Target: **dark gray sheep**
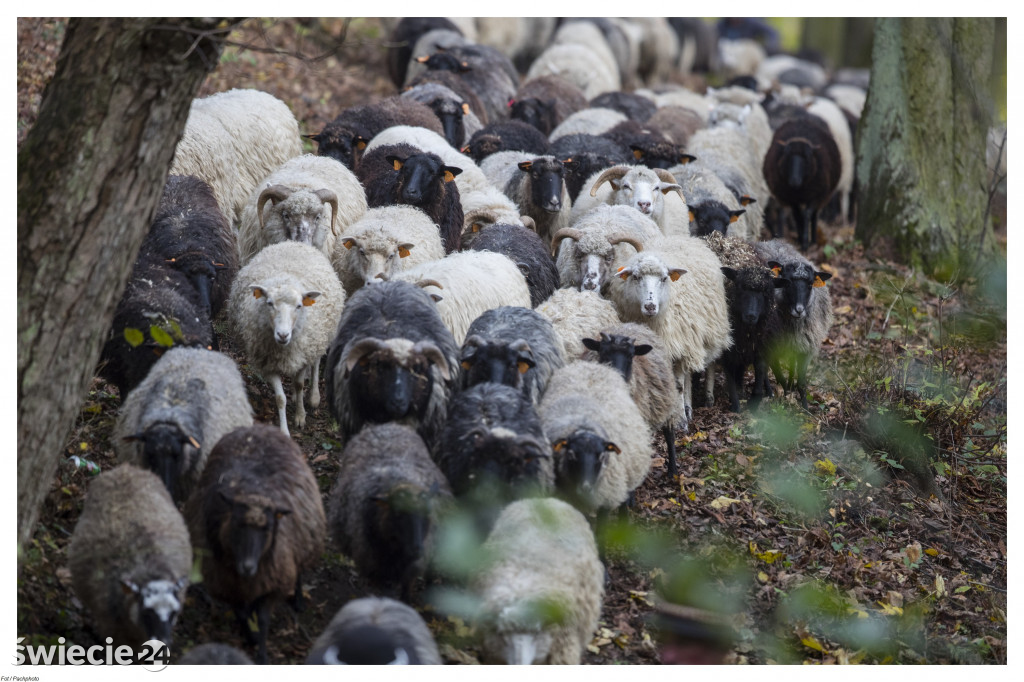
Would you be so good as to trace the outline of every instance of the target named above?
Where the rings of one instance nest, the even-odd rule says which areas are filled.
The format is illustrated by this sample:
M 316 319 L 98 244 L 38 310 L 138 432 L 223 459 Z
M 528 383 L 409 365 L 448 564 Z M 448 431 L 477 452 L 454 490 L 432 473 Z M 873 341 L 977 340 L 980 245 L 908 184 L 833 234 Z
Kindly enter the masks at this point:
M 476 385 L 454 396 L 448 408 L 448 420 L 434 453 L 435 460 L 448 479 L 455 495 L 472 510 L 480 530 L 488 530 L 502 507 L 510 501 L 524 497 L 550 494 L 554 485 L 552 454 L 533 403 L 516 388 L 487 382 Z
M 634 93 L 621 91 L 614 91 L 601 94 L 589 101 L 589 107 L 598 107 L 609 108 L 620 112 L 636 123 L 643 123 L 656 112 L 657 106 L 651 99 Z
M 482 126 L 490 122 L 483 103 L 470 84 L 451 71 L 435 70 L 428 70 L 421 73 L 407 83 L 406 88 L 414 89 L 421 85 L 430 84 L 441 85 L 456 93 L 469 108 L 468 114 L 472 114 Z
M 772 194 L 780 203 L 790 208 L 796 220 L 801 250 L 806 251 L 810 243 L 817 240 L 817 217 L 819 209 L 827 203 L 839 181 L 841 170 L 841 160 L 839 150 L 825 122 L 816 116 L 807 114 L 785 122 L 776 130 L 770 147 L 764 158 L 763 173 Z M 781 236 L 776 227 L 775 236 Z
M 178 662 L 179 665 L 251 665 L 254 663 L 249 656 L 235 647 L 218 643 L 206 643 L 194 647 L 187 651 Z
M 587 99 L 579 88 L 561 77 L 554 75 L 545 75 L 529 79 L 520 86 L 510 104 L 510 117 L 532 125 L 547 136 L 564 120 L 574 113 L 588 107 Z
M 298 608 L 302 599 L 301 573 L 311 567 L 320 557 L 326 533 L 326 521 L 317 482 L 299 446 L 279 428 L 259 424 L 233 430 L 221 439 L 214 448 L 197 488 L 186 504 L 186 514 L 193 543 L 206 553 L 202 566 L 203 582 L 209 595 L 227 603 L 236 614 L 243 633 L 251 642 L 254 637 L 258 644 L 257 663 L 267 663 L 266 644 L 272 605 L 282 598 L 290 596 Z M 254 636 L 248 624 L 255 612 L 259 633 Z
M 407 17 L 401 19 L 393 29 L 388 40 L 387 57 L 387 65 L 389 77 L 396 87 L 401 88 L 406 79 L 406 75 L 410 59 L 417 41 L 424 34 L 432 30 L 443 29 L 462 34 L 461 30 L 449 19 L 442 17 Z
M 422 61 L 428 71 L 450 71 L 467 83 L 478 97 L 483 105 L 489 123 L 508 118 L 508 101 L 514 98 L 518 80 L 518 73 L 509 59 L 493 48 L 483 45 L 469 45 L 460 47 L 455 47 L 434 54 Z
M 550 321 L 545 317 L 530 309 L 512 306 L 504 306 L 484 312 L 471 324 L 461 351 L 462 389 L 488 381 L 507 385 L 518 389 L 535 404 L 539 403 L 552 373 L 565 364 L 561 343 Z
M 425 212 L 438 227 L 447 253 L 459 250 L 464 215 L 460 200 L 460 192 L 453 179 L 462 172 L 461 168 L 445 165 L 441 157 L 408 144 L 375 146 L 366 156 L 356 173 L 365 189 L 369 208 L 401 204 L 411 205 Z
M 86 500 L 67 549 L 67 562 L 74 591 L 91 615 L 96 633 L 102 637 L 112 637 L 115 645 L 138 646 L 154 638 L 170 645 L 172 629 L 184 603 L 192 561 L 192 548 L 185 523 L 160 479 L 151 472 L 126 463 L 97 476 L 90 484 Z
M 499 223 L 485 227 L 476 233 L 469 246 L 471 250 L 489 251 L 503 254 L 513 261 L 523 274 L 529 287 L 531 306 L 535 307 L 550 296 L 559 286 L 559 273 L 543 241 L 534 231 L 518 225 Z M 464 247 L 467 240 L 463 234 Z
M 238 270 L 238 255 L 235 231 L 222 213 L 210 185 L 196 177 L 172 175 L 167 180 L 154 219 L 139 251 L 138 259 L 153 262 L 164 261 L 187 276 L 198 294 L 200 301 L 211 319 L 216 317 L 228 297 L 232 281 Z
M 446 419 L 448 398 L 458 378 L 458 346 L 442 320 L 433 300 L 420 288 L 407 282 L 392 281 L 358 289 L 348 301 L 328 353 L 326 369 L 326 397 L 332 413 L 339 423 L 341 439 L 345 441 L 356 433 L 367 423 L 397 421 L 414 427 L 429 447 L 434 443 Z
M 473 134 L 483 127 L 477 115 L 472 111 L 470 103 L 445 85 L 435 82 L 423 82 L 402 92 L 402 97 L 413 99 L 429 106 L 441 122 L 445 139 L 453 148 L 461 148 Z
M 415 583 L 429 565 L 433 547 L 433 532 L 442 506 L 452 496 L 447 480 L 431 459 L 428 450 L 413 428 L 400 424 L 369 424 L 348 442 L 340 458 L 340 469 L 327 506 L 331 534 L 342 553 L 353 559 L 360 574 L 381 590 L 400 590 L 402 600 L 410 601 Z
M 565 182 L 571 201 L 575 203 L 586 180 L 594 174 L 611 166 L 635 163 L 635 158 L 628 146 L 606 137 L 584 133 L 576 133 L 560 137 L 551 143 L 551 154 L 561 159 L 570 159 L 575 163 L 565 171 Z
M 442 661 L 432 634 L 420 615 L 411 607 L 389 598 L 367 597 L 350 601 L 338 611 L 316 641 L 305 664 L 337 664 L 360 665 L 384 664 L 441 665 Z
M 516 120 L 508 120 L 489 124 L 474 134 L 462 151 L 470 156 L 478 163 L 484 158 L 494 153 L 502 151 L 520 151 L 536 155 L 548 154 L 549 148 L 547 137 L 534 127 L 524 122 Z
M 430 107 L 417 101 L 395 95 L 375 104 L 353 107 L 345 110 L 323 128 L 319 134 L 307 136 L 318 143 L 318 155 L 331 157 L 342 163 L 350 170 L 354 171 L 360 166 L 362 152 L 373 137 L 384 129 L 399 125 L 405 125 L 423 127 L 439 134 L 443 134 L 441 123 Z

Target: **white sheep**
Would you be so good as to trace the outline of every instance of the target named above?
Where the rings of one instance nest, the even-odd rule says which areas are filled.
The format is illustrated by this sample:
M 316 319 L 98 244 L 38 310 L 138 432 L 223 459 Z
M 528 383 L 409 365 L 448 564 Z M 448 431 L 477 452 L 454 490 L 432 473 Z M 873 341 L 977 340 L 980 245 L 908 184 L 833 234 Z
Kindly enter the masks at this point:
M 561 24 L 552 38 L 551 46 L 568 45 L 582 46 L 592 51 L 599 58 L 600 62 L 607 70 L 609 74 L 613 74 L 618 84 L 613 90 L 621 89 L 621 84 L 625 79 L 625 75 L 620 70 L 620 64 L 610 43 L 596 23 L 586 20 L 565 22 Z M 601 92 L 587 93 L 587 89 L 581 87 L 589 100 Z
M 582 339 L 586 337 L 595 337 L 602 329 L 620 324 L 621 321 L 612 302 L 603 298 L 595 291 L 581 291 L 577 289 L 563 288 L 555 291 L 548 299 L 537 306 L 535 310 L 550 320 L 563 345 L 564 354 L 567 360 L 578 359 L 585 351 Z
M 837 83 L 828 86 L 825 90 L 825 95 L 838 104 L 843 111 L 848 113 L 856 119 L 860 120 L 866 101 L 866 91 L 858 86 L 842 84 Z
M 297 242 L 287 241 L 268 246 L 257 254 L 238 274 L 232 286 L 229 307 L 229 319 L 236 335 L 241 341 L 248 359 L 264 377 L 274 390 L 281 431 L 289 435 L 285 409 L 286 400 L 281 377 L 287 375 L 293 378 L 293 390 L 298 392 L 295 409 L 295 423 L 298 428 L 305 426 L 304 383 L 312 373 L 309 405 L 315 409 L 319 404 L 319 360 L 327 349 L 338 323 L 345 301 L 345 291 L 326 256 L 314 247 Z
M 754 75 L 766 57 L 765 49 L 757 41 L 750 39 L 723 39 L 718 39 L 718 49 L 722 71 L 727 78 L 744 75 Z
M 363 217 L 354 223 L 340 236 L 332 258 L 332 264 L 348 296 L 364 285 L 388 279 L 394 274 L 426 262 L 443 258 L 445 254 L 438 226 L 420 209 L 406 205 L 394 205 L 369 209 Z
M 644 247 L 644 251 L 633 257 L 609 283 L 609 295 L 622 321 L 645 323 L 661 338 L 670 357 L 682 399 L 682 407 L 679 428 L 686 431 L 692 414 L 692 373 L 706 370 L 732 343 L 724 277 L 719 259 L 702 239 L 688 237 L 665 237 Z
M 585 649 L 598 625 L 604 591 L 604 568 L 598 556 L 596 543 L 586 518 L 569 504 L 553 498 L 531 498 L 513 502 L 502 511 L 483 546 L 485 561 L 472 582 L 473 591 L 481 597 L 480 627 L 485 660 L 510 664 L 579 664 Z
M 533 61 L 523 81 L 547 75 L 559 76 L 580 89 L 588 100 L 600 94 L 621 89 L 621 81 L 617 67 L 613 70 L 608 67 L 596 51 L 589 46 L 578 44 L 553 44 L 548 47 Z
M 535 224 L 531 218 L 522 215 L 516 204 L 499 189 L 489 185 L 487 188 L 470 192 L 466 194 L 459 194 L 464 213 L 464 225 L 463 234 L 470 231 L 479 231 L 480 227 L 487 226 L 497 223 L 503 223 L 521 225 L 535 231 Z M 467 246 L 466 242 L 462 242 L 463 251 Z M 474 230 L 473 226 L 477 223 L 481 224 Z
M 593 135 L 600 135 L 610 130 L 620 123 L 628 120 L 627 116 L 621 112 L 607 107 L 590 107 L 571 114 L 552 130 L 548 138 L 552 143 L 562 137 L 581 133 Z
M 366 195 L 356 176 L 342 164 L 333 158 L 307 154 L 287 161 L 272 171 L 251 194 L 242 212 L 238 235 L 240 263 L 245 264 L 265 246 L 287 240 L 293 240 L 312 245 L 329 258 L 333 252 L 336 239 L 348 226 L 363 216 L 367 209 Z
M 661 233 L 656 223 L 650 218 L 627 206 L 611 206 L 603 204 L 581 216 L 567 228 L 561 230 L 552 237 L 552 249 L 557 255 L 556 265 L 558 269 L 560 286 L 600 291 L 609 276 L 634 253 L 636 247 L 629 245 L 634 241 L 641 244 L 659 237 Z
M 570 214 L 570 222 L 577 220 L 580 216 L 601 204 L 630 206 L 653 220 L 665 235 L 689 235 L 689 211 L 681 188 L 670 172 L 663 169 L 650 169 L 642 165 L 617 165 L 594 174 L 584 182 L 583 189 L 577 199 Z
M 177 146 L 169 175 L 193 175 L 205 181 L 212 187 L 220 208 L 232 226 L 237 226 L 246 202 L 252 192 L 269 172 L 289 159 L 302 154 L 302 144 L 297 121 L 286 104 L 268 93 L 249 89 L 235 89 L 193 100 L 182 137 Z
M 773 134 L 767 114 L 762 106 L 755 100 L 753 103 L 741 104 L 731 102 L 720 102 L 710 111 L 708 127 L 732 127 L 743 131 L 753 143 L 755 159 L 762 159 L 770 146 Z M 752 91 L 742 88 L 735 88 L 756 95 Z
M 392 278 L 413 283 L 424 282 L 428 289 L 428 293 L 439 295 L 437 309 L 445 325 L 451 332 L 457 344 L 461 345 L 472 322 L 484 311 L 504 305 L 531 308 L 529 289 L 523 274 L 512 260 L 501 254 L 485 251 L 465 251 L 450 254 L 444 258 L 419 265 L 397 274 Z
M 557 487 L 585 512 L 617 509 L 645 479 L 650 469 L 652 456 L 651 429 L 632 397 L 628 383 L 619 371 L 610 366 L 578 359 L 554 371 L 538 410 L 545 433 L 554 450 Z

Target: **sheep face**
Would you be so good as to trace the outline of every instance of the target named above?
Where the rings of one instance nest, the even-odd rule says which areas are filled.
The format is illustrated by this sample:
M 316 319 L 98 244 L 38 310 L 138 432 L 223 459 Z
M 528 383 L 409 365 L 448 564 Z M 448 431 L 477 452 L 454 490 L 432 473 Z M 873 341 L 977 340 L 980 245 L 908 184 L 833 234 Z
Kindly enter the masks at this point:
M 676 165 L 689 163 L 697 158 L 689 154 L 683 153 L 680 146 L 666 142 L 643 142 L 645 143 L 629 145 L 637 162 L 649 168 L 669 169 Z
M 490 134 L 481 134 L 479 135 L 474 135 L 474 139 L 467 146 L 462 149 L 463 153 L 467 154 L 478 163 L 488 156 L 503 150 L 502 140 L 498 135 Z
M 428 557 L 434 516 L 438 501 L 438 490 L 419 489 L 405 483 L 383 494 L 371 498 L 371 507 L 366 510 L 367 536 L 375 538 L 375 546 L 380 558 L 378 565 L 378 578 L 383 582 L 402 585 L 404 590 L 410 590 L 413 581 L 422 574 Z
M 529 176 L 531 201 L 534 206 L 548 213 L 558 213 L 563 208 L 561 199 L 564 186 L 564 174 L 566 169 L 572 167 L 574 163 L 571 159 L 563 161 L 557 159 L 545 157 L 540 157 L 532 160 L 519 163 L 518 168 Z
M 257 495 L 243 495 L 233 498 L 223 491 L 220 491 L 221 502 L 226 511 L 219 532 L 219 544 L 227 556 L 229 562 L 233 562 L 236 573 L 242 578 L 251 578 L 255 576 L 263 559 L 274 547 L 279 521 L 286 515 L 292 513 L 287 509 L 275 507 L 269 498 Z
M 361 157 L 362 151 L 366 148 L 368 140 L 343 128 L 337 129 L 326 129 L 320 133 L 310 138 L 318 143 L 318 155 L 335 159 L 351 170 L 355 168 Z
M 473 69 L 468 63 L 459 59 L 454 55 L 450 53 L 439 51 L 423 61 L 428 70 L 449 71 L 458 74 L 469 72 Z
M 544 100 L 537 98 L 524 98 L 510 102 L 510 118 L 522 121 L 533 126 L 546 136 L 550 134 L 556 125 L 555 100 Z
M 496 613 L 489 614 L 484 623 L 483 649 L 487 662 L 498 662 L 510 665 L 523 665 L 542 664 L 548 660 L 553 644 L 552 628 L 558 624 L 565 610 L 564 606 L 552 599 L 539 598 L 501 606 Z
M 479 336 L 473 335 L 466 339 L 462 350 L 461 363 L 465 388 L 484 382 L 503 384 L 519 390 L 527 373 L 536 366 L 532 351 L 525 339 L 517 339 L 510 344 L 500 343 L 489 343 Z
M 442 97 L 438 97 L 426 103 L 440 120 L 444 136 L 449 145 L 455 148 L 459 148 L 465 138 L 465 130 L 464 117 L 469 108 L 468 104 L 461 104 L 453 100 Z
M 428 153 L 412 155 L 406 158 L 390 155 L 385 157 L 398 174 L 397 196 L 401 203 L 416 206 L 429 204 L 442 188 L 442 184 L 453 182 L 455 177 L 463 171 L 459 168 L 445 165 L 439 156 Z
M 626 284 L 623 288 L 623 295 L 625 300 L 638 306 L 643 316 L 648 317 L 656 317 L 668 302 L 670 295 L 669 286 L 687 271 L 683 269 L 668 267 L 657 258 L 641 256 L 629 265 L 619 270 L 618 275 Z
M 145 632 L 147 640 L 158 640 L 170 646 L 172 642 L 172 631 L 182 606 L 182 593 L 189 583 L 185 577 L 176 581 L 166 580 L 152 580 L 140 586 L 129 580 L 122 581 L 122 589 L 132 601 L 128 611 L 129 618 Z
M 352 402 L 368 420 L 377 423 L 400 420 L 408 416 L 423 419 L 430 402 L 435 379 L 434 370 L 438 369 L 440 378 L 447 381 L 450 377 L 447 363 L 441 350 L 432 342 L 422 341 L 415 344 L 405 339 L 387 339 L 367 338 L 353 342 L 345 357 L 346 375 L 350 375 L 348 385 Z
M 645 355 L 654 349 L 648 344 L 637 345 L 632 338 L 622 335 L 611 335 L 601 332 L 599 340 L 587 338 L 581 339 L 584 347 L 597 353 L 599 362 L 611 366 L 619 371 L 627 383 L 631 380 L 632 373 L 633 357 Z
M 384 238 L 378 233 L 372 237 L 367 234 L 359 235 L 355 237 L 342 237 L 341 243 L 350 253 L 350 262 L 354 264 L 357 276 L 362 279 L 365 285 L 369 285 L 382 281 L 387 281 L 398 269 L 399 259 L 408 257 L 415 245 L 411 243 L 399 243 L 395 240 Z
M 263 190 L 257 202 L 257 212 L 263 229 L 289 240 L 301 242 L 321 249 L 329 233 L 334 231 L 334 223 L 338 210 L 338 199 L 333 191 L 326 189 L 311 190 L 289 188 L 282 185 L 274 185 Z M 265 206 L 269 201 L 272 206 L 268 214 L 265 213 Z M 326 215 L 329 207 L 330 217 Z
M 824 282 L 830 278 L 832 274 L 822 271 L 815 271 L 809 264 L 796 262 L 784 265 L 772 261 L 767 264 L 776 276 L 776 300 L 783 314 L 788 313 L 793 319 L 802 319 L 806 317 L 813 288 L 824 286 Z
M 552 444 L 556 459 L 556 486 L 575 503 L 589 505 L 600 475 L 607 463 L 609 458 L 622 453 L 617 445 L 607 440 L 600 434 L 590 431 L 581 430 Z
M 736 269 L 722 266 L 722 271 L 726 278 L 733 282 L 730 304 L 736 316 L 744 325 L 753 326 L 766 317 L 774 305 L 774 289 L 784 287 L 787 283 L 781 278 L 772 278 L 769 270 L 760 267 Z
M 491 429 L 482 426 L 471 431 L 462 440 L 463 456 L 468 465 L 465 469 L 466 475 L 463 480 L 451 481 L 453 490 L 457 494 L 474 491 L 483 498 L 492 502 L 496 499 L 516 499 L 543 491 L 547 488 L 545 470 L 550 471 L 551 454 L 549 447 L 529 434 L 521 435 L 503 427 Z M 512 495 L 500 494 L 506 490 Z
M 373 625 L 367 625 L 346 630 L 343 637 L 337 638 L 334 643 L 323 652 L 322 659 L 311 662 L 331 665 L 411 665 L 420 664 L 420 660 L 413 646 L 399 641 L 394 634 Z
M 623 205 L 631 207 L 659 223 L 664 207 L 664 195 L 671 191 L 675 191 L 682 195 L 682 190 L 680 184 L 661 179 L 658 175 L 646 168 L 636 168 L 631 170 L 618 178 L 609 178 L 612 189 L 613 205 Z
M 690 205 L 690 223 L 691 233 L 695 236 L 704 236 L 716 232 L 726 235 L 729 225 L 736 222 L 746 209 L 730 210 L 719 202 L 711 200 L 698 205 Z
M 284 346 L 288 345 L 295 334 L 301 331 L 305 318 L 305 308 L 315 304 L 321 292 L 311 291 L 302 293 L 289 286 L 267 287 L 253 286 L 252 290 L 255 298 L 264 300 L 265 305 L 260 307 L 262 327 L 268 333 L 272 332 L 274 341 L 278 344 Z
M 179 500 L 178 480 L 186 475 L 193 465 L 199 452 L 200 444 L 193 436 L 185 433 L 175 424 L 162 422 L 151 425 L 143 432 L 125 437 L 125 441 L 142 441 L 145 465 L 160 477 L 173 499 Z M 202 380 L 195 379 L 189 383 L 198 382 L 202 384 Z

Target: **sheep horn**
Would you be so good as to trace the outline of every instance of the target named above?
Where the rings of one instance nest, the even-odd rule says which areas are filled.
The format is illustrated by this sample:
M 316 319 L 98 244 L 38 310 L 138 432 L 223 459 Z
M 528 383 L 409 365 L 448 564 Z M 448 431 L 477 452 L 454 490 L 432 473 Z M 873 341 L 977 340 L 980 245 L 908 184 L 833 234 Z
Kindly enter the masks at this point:
M 520 220 L 524 227 L 536 233 L 537 229 L 536 224 L 533 218 L 527 215 L 521 215 Z
M 273 205 L 288 198 L 292 194 L 294 190 L 284 185 L 272 185 L 263 190 L 258 198 L 257 207 L 257 212 L 261 229 L 265 228 L 264 227 L 263 208 L 268 200 L 272 202 Z
M 620 165 L 609 168 L 602 173 L 595 182 L 591 188 L 590 192 L 590 196 L 595 197 L 598 189 L 603 183 L 609 180 L 620 178 L 630 171 L 630 166 Z
M 562 239 L 569 238 L 579 242 L 584 234 L 580 230 L 573 228 L 562 228 L 556 232 L 552 239 L 551 243 L 552 255 L 556 254 Z
M 346 373 L 350 372 L 357 362 L 365 356 L 377 351 L 390 348 L 384 340 L 373 337 L 368 337 L 359 340 L 349 348 L 344 361 Z
M 415 281 L 415 285 L 424 288 L 428 286 L 434 286 L 438 288 L 443 290 L 444 288 L 439 282 L 433 279 L 423 279 L 416 282 Z
M 331 219 L 331 232 L 336 235 L 338 234 L 335 229 L 336 217 L 338 210 L 338 199 L 336 194 L 332 191 L 328 189 L 318 189 L 314 193 L 322 202 L 330 204 L 332 210 Z
M 416 354 L 420 354 L 439 368 L 442 378 L 447 381 L 451 379 L 447 360 L 441 350 L 433 342 L 427 341 L 419 341 L 412 347 L 412 353 Z
M 674 177 L 668 170 L 660 168 L 650 169 L 655 172 L 660 180 L 669 184 L 677 184 L 677 181 Z
M 633 236 L 621 233 L 615 233 L 607 237 L 609 244 L 614 246 L 620 243 L 626 243 L 632 245 L 637 252 L 643 252 L 643 244 L 640 240 Z

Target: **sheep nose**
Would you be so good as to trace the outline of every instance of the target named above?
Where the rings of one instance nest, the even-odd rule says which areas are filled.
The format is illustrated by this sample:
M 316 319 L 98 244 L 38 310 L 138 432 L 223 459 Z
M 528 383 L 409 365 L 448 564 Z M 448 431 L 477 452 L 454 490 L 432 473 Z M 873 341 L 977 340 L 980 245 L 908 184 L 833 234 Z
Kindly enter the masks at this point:
M 561 210 L 561 202 L 557 200 L 553 201 L 548 201 L 543 205 L 543 209 L 548 212 L 557 212 Z
M 643 305 L 642 311 L 645 315 L 652 316 L 657 313 L 657 304 L 649 302 Z
M 250 557 L 238 562 L 237 571 L 242 577 L 251 577 L 256 574 L 258 566 L 256 561 Z
M 637 201 L 636 204 L 639 211 L 644 214 L 648 214 L 651 209 L 651 201 Z
M 281 345 L 285 345 L 289 343 L 291 337 L 291 333 L 287 332 L 277 331 L 275 334 L 275 339 L 277 343 Z
M 804 313 L 805 309 L 804 305 L 800 304 L 796 304 L 798 305 L 794 306 L 794 311 L 801 317 Z
M 752 325 L 756 323 L 758 318 L 757 315 L 749 314 L 742 315 L 742 319 L 745 324 Z
M 597 290 L 597 285 L 596 281 L 591 279 L 586 279 L 582 284 L 582 290 Z

